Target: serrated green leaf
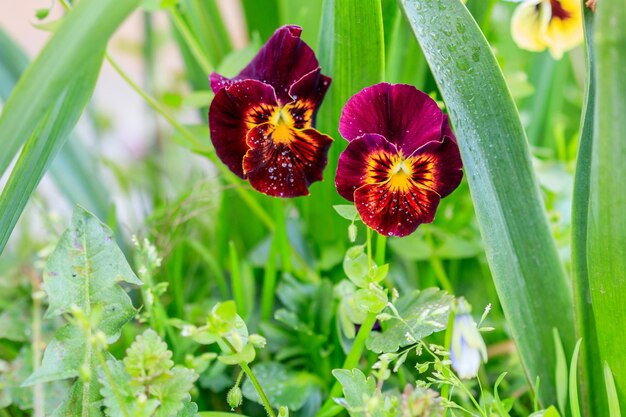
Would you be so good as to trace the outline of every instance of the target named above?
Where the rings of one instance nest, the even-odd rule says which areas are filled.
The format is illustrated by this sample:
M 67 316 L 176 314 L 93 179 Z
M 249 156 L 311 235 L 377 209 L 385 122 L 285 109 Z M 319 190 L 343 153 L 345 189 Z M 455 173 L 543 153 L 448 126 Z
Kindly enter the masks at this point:
M 196 403 L 194 402 L 188 402 L 183 405 L 182 411 L 181 409 L 176 416 L 177 417 L 198 417 L 198 407 Z
M 378 353 L 396 352 L 399 348 L 411 344 L 405 336 L 408 331 L 415 339 L 419 340 L 431 334 L 445 329 L 454 298 L 445 292 L 436 288 L 429 288 L 421 291 L 416 290 L 399 298 L 394 304 L 403 320 L 394 319 L 384 322 L 389 326 L 383 328 L 383 332 L 372 332 L 368 338 L 366 344 L 367 348 Z
M 135 276 L 114 239 L 111 230 L 91 214 L 80 207 L 76 207 L 69 227 L 64 233 L 48 259 L 44 271 L 44 288 L 49 298 L 49 308 L 45 317 L 49 317 L 72 312 L 75 307 L 82 310 L 91 322 L 92 332 L 102 331 L 110 344 L 117 339 L 124 324 L 134 316 L 135 311 L 127 294 L 118 284 L 124 282 L 141 285 L 141 281 Z M 60 329 L 45 350 L 41 367 L 23 383 L 28 386 L 38 382 L 69 378 L 78 376 L 80 367 L 85 357 L 86 343 L 84 330 L 71 322 Z
M 167 372 L 175 365 L 171 359 L 172 353 L 154 330 L 148 329 L 142 334 L 138 336 L 130 347 L 126 350 L 126 356 L 123 361 L 126 371 L 136 384 L 145 385 L 150 385 L 158 382 L 159 380 L 168 378 Z
M 193 370 L 179 366 L 175 366 L 171 371 L 171 378 L 152 386 L 150 390 L 151 395 L 159 401 L 159 407 L 153 417 L 175 417 L 177 413 L 185 407 L 185 403 L 190 401 L 190 392 L 193 386 L 194 382 L 198 379 L 198 375 Z
M 571 354 L 574 344 L 573 305 L 565 272 L 556 248 L 532 166 L 528 144 L 518 113 L 492 49 L 466 7 L 459 0 L 399 0 L 400 5 L 421 47 L 444 100 L 457 137 L 492 275 L 511 332 L 530 380 L 539 376 L 542 382 L 538 396 L 544 404 L 556 403 L 554 379 L 554 346 L 551 329 L 557 327 L 567 355 Z M 542 299 L 550 302 L 538 302 L 537 293 Z
M 371 377 L 366 378 L 364 374 L 358 369 L 348 370 L 340 369 L 336 369 L 331 372 L 339 382 L 341 384 L 345 400 L 348 406 L 348 410 L 351 417 L 382 417 L 382 407 L 376 407 L 371 414 L 366 412 L 366 400 L 374 396 L 376 385 L 374 379 Z
M 257 379 L 262 382 L 263 390 L 267 396 L 269 401 L 273 408 L 278 408 L 284 405 L 293 411 L 299 410 L 305 403 L 313 387 L 314 376 L 302 371 L 291 371 L 285 365 L 275 362 L 266 362 L 254 366 L 252 370 Z M 251 381 L 247 378 L 242 387 L 243 394 L 247 398 L 260 404 L 262 404 L 261 400 Z
M 140 417 L 151 417 L 159 405 L 159 402 L 155 399 L 146 399 L 145 394 L 144 387 L 140 385 L 131 385 L 131 377 L 126 370 L 123 361 L 109 360 L 106 362 L 108 374 L 101 367 L 98 371 L 98 379 L 101 385 L 100 393 L 103 398 L 103 403 L 106 408 L 104 413 L 108 417 L 123 417 L 127 416 Z

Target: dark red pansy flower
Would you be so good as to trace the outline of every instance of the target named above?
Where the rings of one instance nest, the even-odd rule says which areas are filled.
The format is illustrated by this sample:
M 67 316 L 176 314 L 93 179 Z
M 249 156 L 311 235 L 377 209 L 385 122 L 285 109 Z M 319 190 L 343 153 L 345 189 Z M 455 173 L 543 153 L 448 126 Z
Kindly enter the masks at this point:
M 341 135 L 350 142 L 339 159 L 335 185 L 340 195 L 354 203 L 364 223 L 384 235 L 405 236 L 415 231 L 420 224 L 432 222 L 440 199 L 450 194 L 459 184 L 462 178 L 462 163 L 455 137 L 451 130 L 448 119 L 429 96 L 410 85 L 381 83 L 364 89 L 352 97 L 343 108 L 339 128 Z
M 215 96 L 209 111 L 209 124 L 212 142 L 219 158 L 237 175 L 248 180 L 255 189 L 267 195 L 282 197 L 295 197 L 309 194 L 308 188 L 311 183 L 322 180 L 322 172 L 327 163 L 327 155 L 332 139 L 313 128 L 316 112 L 330 84 L 330 78 L 322 74 L 313 50 L 300 39 L 301 28 L 297 26 L 283 26 L 277 30 L 249 64 L 236 77 L 229 79 L 215 73 L 211 73 L 210 80 Z

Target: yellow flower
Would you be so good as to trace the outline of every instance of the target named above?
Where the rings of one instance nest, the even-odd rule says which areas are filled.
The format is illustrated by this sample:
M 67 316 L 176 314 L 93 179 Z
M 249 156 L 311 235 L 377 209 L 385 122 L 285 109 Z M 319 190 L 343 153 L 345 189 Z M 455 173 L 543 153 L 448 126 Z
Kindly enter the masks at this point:
M 582 13 L 579 0 L 524 0 L 515 10 L 512 21 L 512 37 L 519 47 L 532 51 L 542 51 L 548 48 L 554 59 L 560 59 L 564 53 L 580 44 L 583 40 Z

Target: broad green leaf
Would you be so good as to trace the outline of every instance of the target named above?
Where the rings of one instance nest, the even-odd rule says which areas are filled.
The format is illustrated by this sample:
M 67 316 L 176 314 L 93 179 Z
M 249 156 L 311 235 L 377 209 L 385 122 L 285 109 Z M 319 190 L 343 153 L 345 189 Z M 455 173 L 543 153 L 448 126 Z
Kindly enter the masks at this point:
M 0 121 L 0 141 L 4 145 L 0 157 L 0 175 L 4 174 L 8 166 L 20 147 L 36 128 L 40 120 L 75 76 L 92 63 L 94 52 L 104 50 L 109 38 L 122 21 L 138 6 L 140 0 L 130 0 L 122 2 L 115 0 L 84 0 L 79 2 L 64 20 L 62 24 L 20 79 L 11 96 L 5 104 Z
M 265 362 L 254 366 L 252 369 L 257 379 L 261 382 L 263 390 L 267 396 L 269 401 L 273 408 L 278 408 L 284 405 L 293 411 L 297 411 L 303 406 L 311 392 L 313 386 L 314 376 L 306 372 L 289 370 L 285 365 L 275 362 Z M 242 387 L 243 394 L 247 398 L 260 404 L 262 404 L 261 400 L 251 381 L 247 378 Z
M 412 344 L 406 337 L 407 332 L 417 340 L 423 339 L 431 334 L 445 329 L 454 298 L 445 292 L 435 288 L 429 288 L 421 291 L 416 290 L 399 298 L 394 304 L 402 320 L 392 319 L 385 322 L 388 327 L 384 327 L 382 332 L 372 332 L 367 340 L 367 348 L 378 353 L 384 353 L 395 352 L 401 347 Z
M 613 373 L 622 415 L 626 413 L 626 358 L 622 336 L 626 313 L 623 301 L 626 297 L 626 196 L 626 163 L 626 142 L 622 133 L 626 130 L 626 119 L 623 115 L 626 111 L 626 50 L 624 46 L 626 39 L 626 0 L 598 1 L 594 31 L 595 57 L 595 105 L 588 227 L 587 248 L 588 275 L 601 360 L 607 363 Z M 593 395 L 602 395 L 594 391 Z
M 572 202 L 572 233 L 571 237 L 572 253 L 572 284 L 575 303 L 577 335 L 582 338 L 580 375 L 586 382 L 581 387 L 587 415 L 608 415 L 608 410 L 603 388 L 603 367 L 600 355 L 589 284 L 587 258 L 587 243 L 591 163 L 593 140 L 596 83 L 595 76 L 595 48 L 593 39 L 594 27 L 594 14 L 588 7 L 584 7 L 584 25 L 587 70 L 581 124 Z
M 78 307 L 91 322 L 91 332 L 102 331 L 110 344 L 117 339 L 124 324 L 134 316 L 135 311 L 127 294 L 118 284 L 122 282 L 141 285 L 141 281 L 135 276 L 121 251 L 117 246 L 110 229 L 81 207 L 76 207 L 69 229 L 65 231 L 48 260 L 44 272 L 44 288 L 48 296 L 49 305 L 46 318 L 72 313 Z M 74 323 L 70 323 L 59 329 L 45 350 L 41 367 L 27 379 L 25 385 L 54 380 L 76 377 L 91 348 L 86 342 L 84 329 Z
M 376 385 L 374 379 L 371 377 L 366 378 L 364 374 L 358 369 L 349 370 L 343 369 L 335 369 L 332 372 L 341 385 L 343 392 L 346 406 L 351 417 L 383 417 L 382 407 L 377 407 L 372 410 L 366 409 L 367 400 L 374 396 Z
M 344 204 L 346 205 L 334 205 L 333 207 L 338 214 L 345 219 L 352 221 L 353 221 L 359 218 L 359 214 L 354 205 L 350 205 Z
M 4 248 L 26 204 L 52 161 L 64 145 L 90 98 L 95 86 L 104 56 L 104 50 L 89 57 L 89 64 L 82 67 L 68 83 L 67 87 L 60 95 L 59 99 L 45 113 L 39 121 L 31 137 L 27 140 L 13 169 L 7 183 L 0 196 L 0 212 L 2 216 L 0 220 L 0 254 Z
M 567 355 L 571 354 L 574 342 L 573 309 L 569 286 L 554 243 L 532 167 L 526 137 L 515 106 L 491 48 L 465 6 L 459 0 L 401 0 L 400 4 L 420 44 L 449 111 L 457 136 L 489 263 L 501 303 L 528 376 L 532 382 L 538 375 L 542 381 L 539 396 L 543 404 L 555 403 L 556 397 L 553 375 L 555 355 L 551 329 L 558 328 Z

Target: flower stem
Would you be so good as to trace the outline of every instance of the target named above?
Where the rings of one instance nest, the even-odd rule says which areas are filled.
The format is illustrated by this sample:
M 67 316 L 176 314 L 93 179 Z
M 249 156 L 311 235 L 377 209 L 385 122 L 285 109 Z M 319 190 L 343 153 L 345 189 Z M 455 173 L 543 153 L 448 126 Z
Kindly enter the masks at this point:
M 279 238 L 275 231 L 272 238 L 267 261 L 264 271 L 262 290 L 261 313 L 261 320 L 266 321 L 270 319 L 273 308 L 275 295 L 274 294 L 277 276 L 277 261 Z
M 176 7 L 172 7 L 169 9 L 174 25 L 181 35 L 189 48 L 190 51 L 204 72 L 208 75 L 213 71 L 213 67 L 202 50 L 197 40 L 190 30 L 187 24 Z
M 287 219 L 285 213 L 287 204 L 283 200 L 275 199 L 274 204 L 276 223 L 276 235 L 279 240 L 281 261 L 281 268 L 284 273 L 292 273 L 291 256 L 291 252 L 288 238 L 287 227 Z
M 250 380 L 259 395 L 268 415 L 271 417 L 276 417 L 276 415 L 270 404 L 268 399 L 256 377 L 248 365 L 248 364 L 242 361 L 239 364 L 242 369 L 246 374 Z M 231 351 L 232 354 L 237 353 L 237 351 L 229 340 L 222 336 L 221 339 L 224 343 Z
M 440 286 L 450 294 L 453 295 L 454 291 L 441 260 L 438 256 L 432 254 L 429 258 L 429 262 L 435 273 L 435 276 Z M 430 230 L 428 230 L 425 234 L 427 240 L 432 252 L 434 253 L 434 244 Z
M 121 77 L 125 80 L 132 89 L 138 94 L 174 128 L 183 135 L 192 151 L 206 156 L 215 166 L 228 183 L 232 184 L 235 190 L 244 202 L 266 226 L 269 230 L 273 230 L 275 226 L 272 219 L 258 202 L 249 193 L 242 185 L 238 177 L 219 161 L 213 150 L 203 143 L 187 128 L 174 119 L 158 101 L 146 92 L 136 83 L 127 74 L 113 58 L 108 53 L 105 55 L 107 60 Z
M 386 245 L 387 237 L 381 234 L 377 234 L 376 238 L 375 261 L 378 266 L 381 266 L 385 264 L 386 254 Z

